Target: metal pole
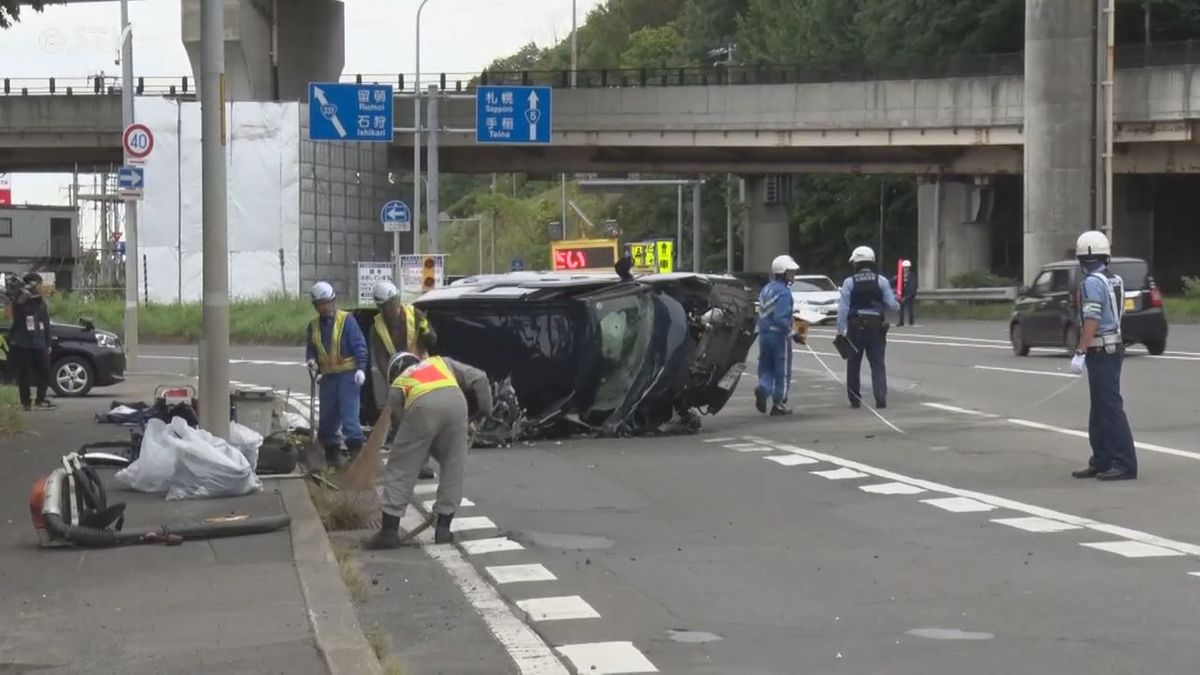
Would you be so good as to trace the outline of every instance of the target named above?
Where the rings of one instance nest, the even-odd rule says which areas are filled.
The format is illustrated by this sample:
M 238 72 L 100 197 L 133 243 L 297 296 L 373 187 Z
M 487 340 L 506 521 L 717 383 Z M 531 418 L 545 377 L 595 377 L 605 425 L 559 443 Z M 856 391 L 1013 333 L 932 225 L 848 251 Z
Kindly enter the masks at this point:
M 682 270 L 683 264 L 683 258 L 682 254 L 683 248 L 683 210 L 684 206 L 683 195 L 683 184 L 677 187 L 677 234 L 675 248 L 676 253 L 675 270 Z
M 440 218 L 439 196 L 438 129 L 440 122 L 438 104 L 438 85 L 429 85 L 428 113 L 428 124 L 429 130 L 427 136 L 428 149 L 427 156 L 427 218 L 429 225 L 429 243 L 428 252 L 433 253 L 441 253 L 439 230 Z
M 495 274 L 496 270 L 496 225 L 497 209 L 493 205 L 490 231 L 491 235 L 490 256 L 490 263 L 491 273 Z M 492 173 L 491 192 L 494 198 L 497 187 L 497 173 Z
M 575 88 L 577 84 L 578 54 L 577 29 L 577 0 L 572 0 L 572 19 L 571 42 L 571 73 L 570 82 L 571 88 Z M 566 225 L 564 220 L 564 234 Z
M 420 41 L 421 19 L 421 13 L 428 0 L 422 0 L 416 15 L 414 95 L 414 133 L 413 166 L 413 201 L 412 210 L 413 232 L 413 253 L 420 253 L 421 179 L 421 109 L 420 105 L 421 93 Z M 395 262 L 397 274 L 399 273 L 399 253 L 397 248 Z
M 880 183 L 879 210 L 879 222 L 878 226 L 879 230 L 878 236 L 879 242 L 879 251 L 878 256 L 879 266 L 881 270 L 886 269 L 885 265 L 884 246 L 884 224 L 885 212 L 884 208 L 885 190 L 885 184 L 881 178 Z
M 726 215 L 726 274 L 732 274 L 734 267 L 733 217 L 732 200 L 732 174 L 727 174 L 725 189 Z
M 751 231 L 748 211 L 746 208 L 746 182 L 744 178 L 739 177 L 738 181 L 739 199 L 739 203 L 741 210 L 743 261 L 742 271 L 747 272 L 751 271 Z
M 200 340 L 200 414 L 202 427 L 217 437 L 228 438 L 229 428 L 229 288 L 226 190 L 224 39 L 224 2 L 202 2 L 201 8 L 201 77 L 202 167 L 203 253 L 203 328 Z
M 483 259 L 483 217 L 476 218 L 478 230 L 478 268 L 479 274 L 484 274 Z
M 125 203 L 126 226 L 126 266 L 124 332 L 127 371 L 136 371 L 138 367 L 139 343 L 138 313 L 139 301 L 139 268 L 137 202 L 132 200 Z M 132 35 L 129 21 L 128 0 L 121 0 L 120 7 L 123 40 L 122 47 L 122 106 L 123 126 L 127 127 L 135 122 L 134 107 L 134 95 Z
M 701 268 L 701 184 L 698 180 L 693 186 L 693 225 L 692 240 L 693 272 L 699 273 Z
M 1115 225 L 1113 218 L 1113 198 L 1114 108 L 1115 70 L 1115 0 L 1108 0 L 1106 11 L 1107 37 L 1106 42 L 1106 67 L 1104 84 L 1105 88 L 1105 153 L 1104 157 L 1105 187 L 1105 232 L 1112 239 L 1114 235 Z
M 565 173 L 560 173 L 561 191 L 561 210 L 562 214 L 561 218 L 563 235 L 563 239 L 569 239 L 567 196 L 567 190 L 565 178 Z M 580 238 L 583 239 L 582 232 Z

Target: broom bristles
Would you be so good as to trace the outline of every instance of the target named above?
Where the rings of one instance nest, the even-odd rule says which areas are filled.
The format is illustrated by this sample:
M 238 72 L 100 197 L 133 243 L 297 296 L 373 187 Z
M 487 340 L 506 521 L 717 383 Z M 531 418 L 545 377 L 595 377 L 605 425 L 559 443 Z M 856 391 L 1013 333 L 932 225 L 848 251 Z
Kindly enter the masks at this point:
M 392 416 L 385 410 L 375 424 L 365 444 L 343 475 L 342 483 L 346 488 L 360 490 L 368 490 L 374 487 L 378 473 L 380 461 L 380 450 L 389 430 Z

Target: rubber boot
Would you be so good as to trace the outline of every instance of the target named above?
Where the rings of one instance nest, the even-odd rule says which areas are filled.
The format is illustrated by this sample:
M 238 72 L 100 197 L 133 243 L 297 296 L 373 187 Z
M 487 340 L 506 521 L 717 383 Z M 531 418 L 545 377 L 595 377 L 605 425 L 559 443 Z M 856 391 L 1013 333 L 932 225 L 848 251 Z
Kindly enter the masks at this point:
M 341 468 L 343 461 L 343 454 L 340 446 L 336 445 L 326 446 L 324 450 L 325 460 L 327 466 L 336 469 Z
M 438 514 L 437 517 L 434 540 L 436 544 L 449 544 L 454 542 L 454 536 L 451 531 L 451 523 L 453 519 L 453 514 Z
M 382 517 L 381 528 L 371 537 L 362 542 L 362 548 L 366 550 L 382 550 L 399 548 L 402 544 L 399 530 L 400 518 L 383 512 Z

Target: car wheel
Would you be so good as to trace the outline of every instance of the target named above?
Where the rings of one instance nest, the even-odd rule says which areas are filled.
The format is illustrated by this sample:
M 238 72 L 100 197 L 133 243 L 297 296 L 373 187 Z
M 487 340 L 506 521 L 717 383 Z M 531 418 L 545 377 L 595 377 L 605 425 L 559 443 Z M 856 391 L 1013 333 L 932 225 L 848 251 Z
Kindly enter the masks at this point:
M 1150 354 L 1154 356 L 1159 356 L 1165 353 L 1166 347 L 1165 340 L 1152 340 L 1144 343 Z
M 92 388 L 95 380 L 94 369 L 88 361 L 78 356 L 68 356 L 55 362 L 51 370 L 51 385 L 53 389 L 59 396 L 68 397 L 79 397 L 86 396 Z
M 1023 329 L 1019 323 L 1015 323 L 1011 326 L 1010 333 L 1010 337 L 1013 353 L 1018 356 L 1027 356 L 1030 352 L 1030 348 L 1025 342 L 1023 336 Z

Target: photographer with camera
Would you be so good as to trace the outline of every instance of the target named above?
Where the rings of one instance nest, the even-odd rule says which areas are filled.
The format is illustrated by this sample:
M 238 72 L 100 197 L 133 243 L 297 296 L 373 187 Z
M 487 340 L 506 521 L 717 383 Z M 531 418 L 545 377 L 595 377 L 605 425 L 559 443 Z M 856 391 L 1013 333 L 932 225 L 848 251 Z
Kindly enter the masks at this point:
M 12 322 L 8 340 L 10 349 L 9 358 L 17 373 L 20 401 L 24 410 L 52 410 L 57 407 L 47 399 L 49 383 L 49 356 L 52 345 L 50 321 L 47 306 L 41 295 L 42 276 L 31 271 L 19 280 L 14 276 L 9 277 L 6 289 L 11 312 Z M 37 397 L 32 400 L 31 389 L 36 387 Z

